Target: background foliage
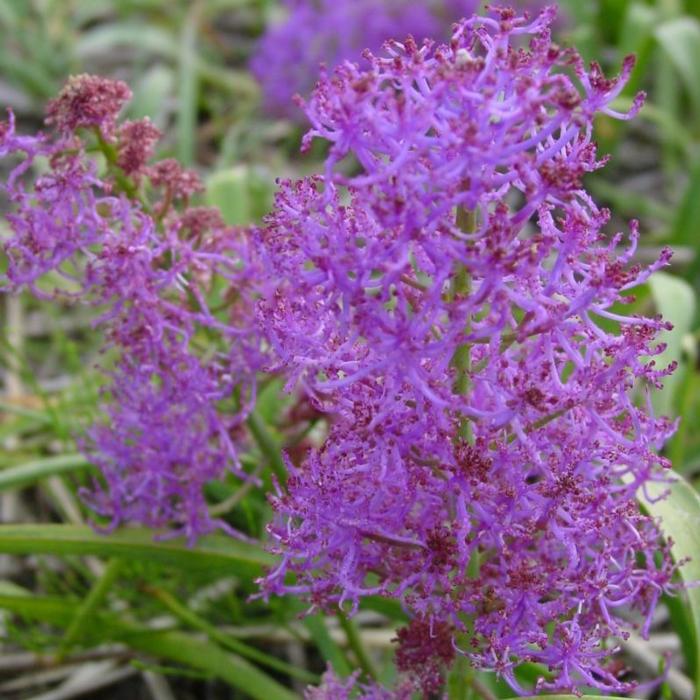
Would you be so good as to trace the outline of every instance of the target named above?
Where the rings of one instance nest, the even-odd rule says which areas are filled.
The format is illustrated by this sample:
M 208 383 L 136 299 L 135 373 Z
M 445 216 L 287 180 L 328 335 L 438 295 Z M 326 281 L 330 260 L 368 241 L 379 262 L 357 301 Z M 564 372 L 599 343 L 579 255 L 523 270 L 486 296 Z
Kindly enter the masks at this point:
M 177 541 L 154 541 L 150 532 L 128 529 L 104 539 L 88 526 L 90 516 L 75 494 L 91 475 L 91 466 L 76 452 L 73 437 L 93 413 L 100 379 L 94 368 L 100 343 L 81 310 L 43 306 L 24 298 L 5 298 L 0 336 L 3 383 L 0 404 L 0 626 L 4 654 L 0 662 L 0 697 L 52 700 L 81 696 L 125 698 L 295 698 L 330 662 L 341 675 L 357 667 L 391 680 L 391 639 L 404 617 L 398 605 L 370 600 L 354 620 L 317 615 L 299 619 L 303 605 L 296 600 L 250 601 L 255 579 L 269 559 L 263 548 L 212 535 L 192 549 Z M 129 117 L 150 116 L 166 135 L 159 156 L 172 155 L 202 171 L 207 181 L 206 200 L 220 207 L 228 224 L 257 222 L 270 206 L 275 175 L 291 176 L 315 169 L 314 155 L 298 156 L 301 128 L 289 122 L 269 119 L 260 110 L 259 89 L 246 68 L 256 38 L 282 11 L 274 0 L 0 0 L 0 105 L 12 106 L 24 128 L 39 127 L 45 103 L 71 73 L 90 72 L 124 79 L 134 90 Z M 559 42 L 576 45 L 586 58 L 600 60 L 607 72 L 615 73 L 626 53 L 637 53 L 638 65 L 619 105 L 624 108 L 639 88 L 648 91 L 648 101 L 639 118 L 628 124 L 601 117 L 597 126 L 600 149 L 613 155 L 610 166 L 589 178 L 588 185 L 597 198 L 611 207 L 621 228 L 630 217 L 640 218 L 643 240 L 639 259 L 651 261 L 665 244 L 677 251 L 671 268 L 637 291 L 638 313 L 660 312 L 674 323 L 663 360 L 678 360 L 681 365 L 657 399 L 659 410 L 681 417 L 679 431 L 665 450 L 683 481 L 674 486 L 671 498 L 647 507 L 662 517 L 678 558 L 693 558 L 682 570 L 688 580 L 700 580 L 700 347 L 700 64 L 700 2 L 696 0 L 563 0 Z M 646 695 L 699 699 L 700 588 L 692 588 L 662 608 L 649 644 L 630 639 L 624 656 L 635 677 L 648 679 L 673 660 L 664 684 Z M 269 510 L 261 491 L 242 492 L 233 482 L 212 484 L 210 496 L 220 513 L 262 542 Z M 275 429 L 283 405 L 278 385 L 272 384 L 261 394 L 256 416 L 257 447 L 245 457 L 268 474 L 275 467 L 282 434 Z M 451 698 L 506 697 L 511 693 L 490 675 L 450 684 Z M 538 669 L 522 668 L 523 678 L 539 674 Z

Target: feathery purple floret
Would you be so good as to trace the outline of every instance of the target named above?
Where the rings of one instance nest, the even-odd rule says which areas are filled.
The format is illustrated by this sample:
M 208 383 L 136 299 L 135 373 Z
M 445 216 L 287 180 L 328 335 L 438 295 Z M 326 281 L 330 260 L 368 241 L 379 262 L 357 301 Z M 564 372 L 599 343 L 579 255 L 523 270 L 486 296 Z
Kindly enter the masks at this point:
M 204 484 L 231 471 L 245 480 L 234 439 L 255 400 L 254 377 L 262 357 L 259 337 L 252 332 L 255 280 L 261 275 L 246 231 L 225 228 L 217 211 L 185 206 L 190 195 L 202 188 L 198 176 L 170 159 L 148 165 L 159 131 L 147 120 L 117 124 L 117 114 L 130 92 L 121 82 L 85 75 L 72 78 L 57 99 L 50 103 L 47 122 L 56 126 L 55 135 L 17 136 L 12 113 L 0 127 L 0 157 L 20 158 L 3 187 L 13 208 L 7 217 L 13 234 L 3 242 L 8 267 L 2 286 L 6 292 L 28 287 L 36 296 L 90 304 L 100 312 L 93 324 L 101 328 L 118 359 L 108 373 L 104 420 L 89 431 L 83 449 L 101 469 L 107 488 L 98 485 L 84 495 L 87 502 L 113 526 L 133 520 L 157 528 L 174 526 L 191 540 L 223 523 L 210 519 L 203 491 Z M 96 163 L 85 151 L 92 138 L 113 161 L 99 177 Z M 215 314 L 207 307 L 207 299 L 222 282 L 230 297 L 219 301 L 223 310 Z M 145 200 L 144 179 L 150 182 L 152 203 Z M 33 167 L 48 163 L 47 171 L 36 178 Z
M 321 686 L 307 688 L 304 695 L 304 700 L 411 700 L 413 693 L 410 687 L 406 684 L 392 691 L 374 683 L 369 684 L 358 681 L 359 671 L 344 679 L 338 678 L 330 666 L 322 678 Z
M 531 22 L 506 9 L 459 22 L 448 45 L 389 42 L 384 55 L 367 54 L 364 67 L 347 62 L 322 79 L 304 109 L 312 124 L 304 145 L 319 137 L 330 145 L 324 175 L 282 184 L 275 208 L 259 240 L 277 284 L 258 305 L 258 316 L 289 387 L 300 384 L 331 423 L 325 444 L 296 465 L 289 461 L 290 481 L 272 500 L 278 516 L 269 531 L 281 561 L 262 582 L 264 594 L 305 594 L 314 606 L 344 605 L 355 611 L 364 595 L 398 598 L 413 617 L 450 633 L 455 647 L 479 667 L 497 670 L 518 692 L 526 693 L 514 675 L 518 663 L 543 663 L 552 673 L 536 689 L 574 690 L 584 684 L 615 692 L 630 689 L 609 667 L 608 637 L 624 638 L 634 626 L 646 633 L 659 595 L 672 589 L 673 566 L 653 520 L 640 514 L 634 494 L 670 465 L 656 453 L 675 427 L 667 419 L 654 416 L 648 394 L 672 368 L 658 368 L 652 359 L 664 349 L 654 338 L 669 325 L 658 319 L 623 315 L 634 289 L 670 259 L 667 251 L 647 269 L 632 264 L 638 233 L 633 222 L 628 244 L 603 232 L 610 216 L 587 195 L 581 177 L 602 166 L 590 137 L 595 114 L 631 118 L 642 103 L 639 95 L 631 113 L 622 116 L 610 106 L 625 84 L 633 63 L 626 58 L 620 77 L 606 80 L 595 63 L 588 71 L 575 51 L 558 49 L 550 39 L 552 7 Z M 428 680 L 417 661 L 412 675 L 415 686 L 429 693 Z M 410 676 L 412 657 L 401 640 L 398 647 Z
M 302 113 L 292 100 L 295 94 L 308 95 L 317 80 L 321 63 L 333 68 L 346 60 L 357 60 L 364 48 L 378 50 L 389 37 L 411 34 L 420 40 L 429 37 L 446 36 L 451 23 L 464 16 L 469 15 L 476 9 L 477 0 L 284 0 L 287 16 L 284 22 L 272 26 L 261 39 L 251 62 L 251 69 L 261 84 L 265 108 L 272 114 L 301 120 Z

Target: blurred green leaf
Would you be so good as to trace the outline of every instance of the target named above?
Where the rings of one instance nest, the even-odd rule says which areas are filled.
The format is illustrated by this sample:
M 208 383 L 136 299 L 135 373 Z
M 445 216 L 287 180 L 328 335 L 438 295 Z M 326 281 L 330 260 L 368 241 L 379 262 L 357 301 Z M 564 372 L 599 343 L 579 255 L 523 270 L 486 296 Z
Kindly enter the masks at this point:
M 255 169 L 243 165 L 239 165 L 232 168 L 217 172 L 207 180 L 206 197 L 208 204 L 216 207 L 220 210 L 225 222 L 229 225 L 246 225 L 259 220 L 270 208 L 272 197 L 272 182 Z
M 638 91 L 646 70 L 654 45 L 654 31 L 658 23 L 658 14 L 656 9 L 640 2 L 634 2 L 629 5 L 623 22 L 617 46 L 620 57 L 632 54 L 636 55 L 636 63 L 635 68 L 624 90 L 626 95 L 633 95 Z
M 237 573 L 252 578 L 259 575 L 263 566 L 272 564 L 275 560 L 261 548 L 221 535 L 211 535 L 201 538 L 195 546 L 189 547 L 180 538 L 154 542 L 154 531 L 145 529 L 122 529 L 107 535 L 97 533 L 88 527 L 68 525 L 0 525 L 0 552 L 10 554 L 93 555 L 156 562 L 186 569 L 214 572 Z
M 166 66 L 157 64 L 145 72 L 139 80 L 133 84 L 133 97 L 128 106 L 128 115 L 134 119 L 149 117 L 156 125 L 163 126 L 165 112 L 167 105 L 167 98 L 173 91 L 175 80 L 173 70 Z
M 697 667 L 698 660 L 696 650 L 695 628 L 692 618 L 688 613 L 687 604 L 683 599 L 681 595 L 673 595 L 675 596 L 664 595 L 662 599 L 669 613 L 671 626 L 678 636 L 680 640 L 682 653 L 686 661 L 687 668 L 686 673 L 693 678 L 697 678 Z
M 389 619 L 402 625 L 408 622 L 410 618 L 407 614 L 399 601 L 394 599 L 389 599 L 378 596 L 368 596 L 363 598 L 360 605 L 361 609 L 373 610 L 385 616 Z
M 700 698 L 700 661 L 697 642 L 700 637 L 700 587 L 696 586 L 700 578 L 700 495 L 681 475 L 673 474 L 676 480 L 673 484 L 649 483 L 644 488 L 644 496 L 640 495 L 641 505 L 650 515 L 661 519 L 661 528 L 665 536 L 673 542 L 671 550 L 675 561 L 687 561 L 680 569 L 680 575 L 684 582 L 694 585 L 686 589 L 690 614 L 688 618 L 693 624 L 695 643 L 693 650 L 695 657 L 688 660 L 690 666 L 695 668 L 696 699 Z M 665 498 L 658 500 L 667 490 L 670 494 Z
M 53 96 L 56 92 L 57 84 L 50 72 L 40 63 L 27 58 L 0 51 L 0 74 L 6 79 L 21 87 L 24 92 L 35 98 L 45 99 Z
M 273 425 L 277 423 L 282 409 L 290 400 L 287 394 L 283 394 L 284 381 L 280 378 L 275 378 L 270 381 L 259 391 L 256 406 L 256 411 L 267 425 Z
M 206 184 L 206 198 L 209 205 L 218 208 L 225 222 L 229 225 L 243 225 L 251 222 L 251 206 L 248 192 L 247 171 L 241 165 L 231 169 L 218 172 L 209 177 Z
M 6 29 L 11 30 L 16 29 L 18 22 L 18 18 L 16 10 L 13 3 L 8 0 L 0 0 L 0 22 Z
M 76 54 L 83 59 L 88 59 L 96 54 L 108 53 L 118 46 L 129 46 L 140 52 L 145 52 L 172 58 L 177 57 L 179 50 L 179 45 L 169 32 L 152 25 L 151 24 L 126 23 L 99 25 L 82 33 L 76 42 L 75 47 Z
M 696 245 L 700 237 L 700 161 L 698 158 L 690 175 L 687 188 L 676 210 L 669 240 L 670 245 Z
M 194 0 L 190 5 L 183 25 L 180 39 L 178 81 L 177 146 L 178 158 L 182 164 L 189 166 L 194 162 L 196 142 L 197 120 L 198 82 L 196 67 L 197 40 L 203 4 L 200 0 Z
M 655 34 L 657 40 L 669 57 L 682 79 L 691 99 L 696 115 L 700 114 L 700 22 L 692 17 L 684 16 L 671 19 L 663 23 L 656 29 Z
M 673 209 L 651 198 L 644 194 L 632 191 L 628 186 L 620 186 L 599 178 L 592 177 L 587 179 L 586 184 L 596 197 L 604 198 L 614 206 L 616 213 L 622 216 L 628 215 L 643 216 L 658 219 L 663 222 L 669 222 L 673 219 L 674 213 Z
M 662 106 L 651 99 L 646 99 L 638 118 L 648 121 L 656 125 L 670 141 L 670 145 L 682 152 L 687 156 L 692 157 L 694 146 L 693 136 L 683 123 L 677 119 L 674 113 L 668 109 L 666 104 Z M 618 98 L 611 103 L 612 108 L 627 113 L 633 106 L 632 98 L 624 96 Z
M 604 34 L 608 41 L 618 44 L 619 38 L 618 34 L 623 22 L 622 21 L 627 12 L 629 0 L 598 0 L 598 28 Z
M 697 455 L 693 456 L 689 443 L 695 436 L 694 426 L 696 419 L 697 402 L 700 395 L 700 375 L 693 366 L 689 363 L 678 370 L 682 375 L 682 379 L 678 380 L 679 385 L 675 392 L 675 407 L 680 419 L 678 429 L 665 448 L 665 452 L 673 467 L 678 473 L 689 474 L 698 469 L 698 462 Z
M 83 33 L 76 42 L 75 49 L 76 56 L 86 62 L 93 60 L 96 55 L 101 55 L 114 50 L 119 46 L 131 47 L 137 55 L 155 55 L 168 59 L 174 64 L 179 61 L 181 45 L 169 32 L 149 24 L 137 24 L 133 22 L 126 22 L 121 24 L 98 26 Z M 208 62 L 197 56 L 194 60 L 194 64 L 201 79 L 234 94 L 255 97 L 258 92 L 257 84 L 247 71 L 225 68 Z
M 657 309 L 667 321 L 671 322 L 674 326 L 671 331 L 663 331 L 659 337 L 659 342 L 664 342 L 667 346 L 663 353 L 653 358 L 658 368 L 663 368 L 672 362 L 681 363 L 683 337 L 691 331 L 695 313 L 695 295 L 691 286 L 684 279 L 661 272 L 657 272 L 649 279 L 649 284 Z M 682 372 L 678 369 L 674 374 L 664 379 L 664 390 L 654 393 L 653 397 L 655 410 L 664 415 L 673 415 L 674 394 L 682 380 Z
M 4 469 L 0 471 L 0 490 L 28 486 L 46 477 L 64 474 L 91 467 L 89 461 L 83 456 L 79 454 L 68 454 L 36 460 Z
M 253 411 L 247 420 L 247 424 L 260 450 L 267 460 L 269 466 L 281 484 L 286 483 L 287 475 L 287 470 L 282 456 L 281 447 L 277 440 L 268 427 L 265 422 L 257 412 Z

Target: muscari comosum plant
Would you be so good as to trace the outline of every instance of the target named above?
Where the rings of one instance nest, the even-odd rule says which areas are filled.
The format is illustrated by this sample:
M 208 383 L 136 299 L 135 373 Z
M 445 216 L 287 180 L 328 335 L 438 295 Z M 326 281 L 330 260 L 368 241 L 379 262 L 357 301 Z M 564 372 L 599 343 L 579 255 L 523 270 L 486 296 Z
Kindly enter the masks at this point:
M 630 119 L 643 103 L 641 94 L 628 115 L 611 109 L 633 67 L 628 58 L 619 77 L 607 80 L 595 63 L 587 70 L 576 52 L 551 43 L 552 8 L 532 21 L 503 9 L 456 23 L 449 45 L 390 41 L 381 55 L 366 54 L 362 65 L 347 62 L 322 78 L 304 108 L 312 126 L 303 143 L 327 142 L 324 172 L 298 181 L 281 181 L 274 208 L 261 227 L 227 228 L 215 210 L 190 205 L 201 183 L 173 160 L 150 162 L 159 133 L 150 122 L 117 120 L 130 91 L 123 83 L 91 76 L 74 76 L 48 110 L 48 133 L 19 136 L 12 115 L 0 130 L 0 156 L 20 157 L 3 188 L 12 206 L 4 290 L 27 289 L 42 298 L 92 304 L 115 360 L 105 366 L 104 413 L 80 441 L 104 478 L 83 496 L 108 529 L 131 521 L 186 534 L 191 541 L 215 528 L 246 536 L 210 514 L 202 486 L 229 473 L 255 481 L 240 463 L 259 381 L 279 377 L 325 426 L 304 454 L 286 455 L 287 478 L 275 480 L 270 546 L 279 561 L 260 582 L 260 596 L 297 595 L 314 610 L 355 612 L 366 595 L 398 599 L 412 620 L 397 636 L 399 680 L 392 691 L 353 677 L 342 681 L 330 672 L 309 698 L 398 698 L 441 693 L 446 668 L 461 654 L 475 667 L 494 670 L 523 695 L 514 670 L 525 661 L 547 668 L 534 690 L 630 690 L 610 658 L 632 628 L 646 632 L 661 594 L 674 591 L 674 567 L 656 521 L 641 512 L 635 497 L 652 480 L 664 480 L 669 463 L 658 453 L 675 426 L 653 412 L 649 394 L 674 367 L 656 367 L 664 320 L 624 314 L 632 290 L 671 258 L 667 251 L 650 267 L 632 264 L 639 231 L 606 235 L 609 212 L 596 206 L 581 180 L 602 165 L 591 137 L 595 115 Z

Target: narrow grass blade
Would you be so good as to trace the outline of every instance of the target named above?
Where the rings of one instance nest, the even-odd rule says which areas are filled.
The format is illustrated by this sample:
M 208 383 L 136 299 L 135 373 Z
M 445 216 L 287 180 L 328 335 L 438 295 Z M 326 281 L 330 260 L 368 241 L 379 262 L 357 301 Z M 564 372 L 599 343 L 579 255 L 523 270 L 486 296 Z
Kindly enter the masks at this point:
M 96 638 L 123 643 L 133 650 L 204 672 L 210 676 L 219 678 L 257 700 L 299 700 L 299 696 L 238 656 L 227 652 L 216 645 L 184 633 L 166 630 L 152 630 L 122 621 L 115 615 L 95 615 L 90 630 Z M 0 608 L 10 611 L 27 619 L 45 622 L 59 626 L 67 626 L 74 617 L 79 605 L 69 600 L 20 595 L 0 595 Z
M 67 454 L 28 462 L 1 470 L 0 475 L 0 491 L 8 489 L 25 487 L 33 484 L 47 477 L 70 473 L 88 468 L 92 466 L 85 457 L 79 454 Z
M 180 663 L 208 673 L 240 689 L 249 696 L 258 700 L 299 700 L 299 696 L 236 655 L 226 652 L 216 645 L 179 632 L 154 632 L 152 633 L 128 633 L 120 639 L 133 649 Z
M 123 565 L 123 560 L 114 558 L 107 565 L 103 573 L 95 582 L 87 596 L 78 609 L 69 626 L 61 643 L 58 654 L 59 658 L 64 658 L 68 651 L 82 638 L 85 628 L 92 620 L 107 596 L 110 589 L 122 571 Z
M 89 527 L 68 525 L 28 525 L 0 525 L 0 552 L 10 554 L 92 555 L 155 562 L 180 568 L 215 573 L 227 572 L 234 573 L 250 578 L 260 575 L 262 568 L 275 562 L 273 558 L 261 548 L 221 535 L 211 535 L 200 539 L 196 546 L 190 547 L 180 539 L 155 541 L 153 531 L 146 529 L 122 529 L 107 535 L 97 533 Z
M 302 622 L 309 632 L 318 649 L 326 662 L 330 663 L 337 674 L 342 677 L 349 676 L 352 670 L 345 655 L 340 647 L 333 639 L 328 631 L 325 622 L 325 618 L 321 615 L 313 615 L 305 618 Z
M 317 684 L 320 680 L 317 675 L 292 665 L 276 657 L 261 651 L 257 648 L 243 642 L 220 630 L 185 606 L 166 590 L 161 589 L 149 588 L 148 592 L 158 600 L 177 618 L 186 625 L 203 632 L 215 643 L 226 649 L 265 666 L 309 684 Z
M 194 162 L 195 152 L 195 138 L 197 127 L 196 121 L 198 94 L 198 80 L 196 68 L 197 39 L 202 8 L 202 0 L 195 0 L 190 7 L 184 21 L 181 37 L 179 55 L 179 83 L 178 98 L 177 131 L 178 158 L 182 164 L 189 166 Z

